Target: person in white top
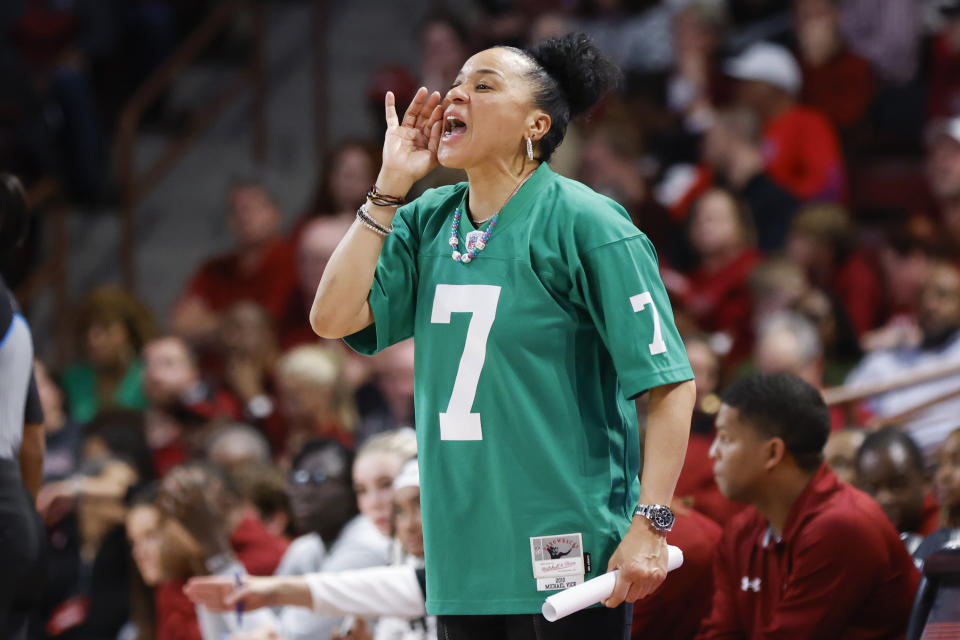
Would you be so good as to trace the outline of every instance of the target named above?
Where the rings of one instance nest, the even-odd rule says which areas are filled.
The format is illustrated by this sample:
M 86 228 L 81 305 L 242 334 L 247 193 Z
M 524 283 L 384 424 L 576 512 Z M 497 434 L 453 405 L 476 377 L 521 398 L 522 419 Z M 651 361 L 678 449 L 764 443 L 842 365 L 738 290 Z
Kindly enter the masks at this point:
M 960 365 L 960 271 L 954 263 L 938 262 L 931 266 L 922 290 L 918 306 L 919 343 L 870 352 L 848 376 L 845 384 L 852 389 L 901 379 L 909 374 Z M 953 374 L 907 386 L 872 397 L 866 403 L 870 412 L 881 419 L 902 416 L 902 426 L 914 439 L 926 456 L 931 456 L 957 423 L 956 417 L 960 411 L 960 374 Z
M 404 554 L 390 566 L 335 572 L 318 572 L 296 577 L 245 577 L 240 586 L 228 577 L 212 577 L 192 578 L 183 590 L 191 600 L 208 611 L 224 613 L 233 612 L 239 603 L 245 611 L 278 606 L 308 608 L 317 614 L 329 616 L 348 615 L 380 618 L 372 636 L 365 622 L 358 620 L 349 631 L 344 629 L 338 637 L 347 640 L 436 640 L 436 620 L 425 613 L 425 581 L 423 569 L 423 543 L 419 506 L 419 474 L 416 459 L 408 462 L 393 484 L 394 528 Z

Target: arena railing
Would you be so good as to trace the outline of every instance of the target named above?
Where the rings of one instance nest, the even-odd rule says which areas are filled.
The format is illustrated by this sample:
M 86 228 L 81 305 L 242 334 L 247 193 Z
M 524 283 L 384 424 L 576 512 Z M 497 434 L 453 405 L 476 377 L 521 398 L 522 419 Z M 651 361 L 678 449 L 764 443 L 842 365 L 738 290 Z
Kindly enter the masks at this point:
M 960 361 L 936 366 L 922 366 L 905 370 L 895 377 L 876 383 L 861 385 L 844 385 L 823 389 L 822 394 L 827 405 L 832 406 L 845 406 L 849 409 L 856 403 L 878 395 L 934 381 L 951 376 L 960 375 Z M 872 422 L 870 427 L 881 427 L 889 425 L 900 425 L 932 406 L 955 398 L 960 397 L 960 388 L 950 390 L 912 406 L 894 415 L 879 417 Z
M 266 89 L 264 0 L 224 0 L 213 9 L 203 24 L 196 28 L 129 100 L 121 112 L 115 146 L 117 179 L 121 194 L 122 229 L 121 234 L 121 257 L 124 284 L 133 292 L 136 288 L 136 209 L 146 196 L 191 148 L 200 136 L 228 108 L 237 101 L 248 88 L 252 90 L 252 102 L 250 111 L 252 130 L 252 157 L 257 164 L 262 164 L 266 154 L 266 122 L 264 108 Z M 159 100 L 176 79 L 177 75 L 200 57 L 209 44 L 236 20 L 244 10 L 252 16 L 253 44 L 251 55 L 241 68 L 240 73 L 210 98 L 196 111 L 183 131 L 169 140 L 153 162 L 141 173 L 136 170 L 137 149 L 142 118 L 147 110 Z

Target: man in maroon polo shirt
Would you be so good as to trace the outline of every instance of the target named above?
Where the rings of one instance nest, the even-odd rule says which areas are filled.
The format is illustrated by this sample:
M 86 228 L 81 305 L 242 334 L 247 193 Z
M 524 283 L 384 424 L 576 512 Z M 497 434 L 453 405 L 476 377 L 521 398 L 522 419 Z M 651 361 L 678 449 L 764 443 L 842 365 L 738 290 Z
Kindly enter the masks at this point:
M 919 577 L 896 531 L 873 498 L 841 481 L 823 463 L 822 449 L 830 431 L 830 414 L 818 391 L 792 374 L 772 374 L 747 377 L 728 388 L 716 420 L 717 435 L 710 452 L 718 485 L 727 498 L 752 505 L 727 522 L 716 558 L 714 599 L 711 614 L 702 626 L 697 638 L 782 639 L 834 638 L 850 640 L 903 638 Z

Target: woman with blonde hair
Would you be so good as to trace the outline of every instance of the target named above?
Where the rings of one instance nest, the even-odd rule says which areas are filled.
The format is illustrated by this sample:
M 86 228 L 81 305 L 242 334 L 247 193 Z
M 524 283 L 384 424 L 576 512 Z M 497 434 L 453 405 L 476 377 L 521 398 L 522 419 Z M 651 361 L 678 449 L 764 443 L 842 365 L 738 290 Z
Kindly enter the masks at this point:
M 353 447 L 357 416 L 353 394 L 344 375 L 342 358 L 335 348 L 319 345 L 304 345 L 290 350 L 279 359 L 276 369 L 276 380 L 279 409 L 287 423 L 286 452 L 297 451 L 304 442 L 313 438 L 331 438 L 348 447 Z

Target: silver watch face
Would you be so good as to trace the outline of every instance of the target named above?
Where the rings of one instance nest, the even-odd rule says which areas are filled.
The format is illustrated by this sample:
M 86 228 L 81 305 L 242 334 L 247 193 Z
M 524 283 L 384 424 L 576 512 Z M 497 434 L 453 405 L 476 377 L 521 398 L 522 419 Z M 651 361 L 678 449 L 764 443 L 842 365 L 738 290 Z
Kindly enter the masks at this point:
M 666 507 L 658 506 L 651 509 L 650 516 L 651 521 L 657 529 L 662 531 L 669 530 L 673 525 L 675 517 L 671 510 Z

